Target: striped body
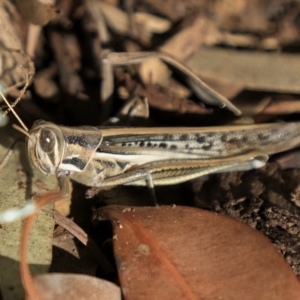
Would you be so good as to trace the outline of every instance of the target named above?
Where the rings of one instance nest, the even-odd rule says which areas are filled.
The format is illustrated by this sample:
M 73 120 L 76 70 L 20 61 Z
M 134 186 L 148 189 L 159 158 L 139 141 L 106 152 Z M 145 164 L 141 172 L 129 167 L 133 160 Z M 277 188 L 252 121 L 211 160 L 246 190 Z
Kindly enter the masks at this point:
M 88 186 L 101 187 L 105 181 L 117 184 L 130 184 L 145 185 L 144 181 L 137 176 L 146 170 L 152 174 L 155 184 L 170 184 L 185 181 L 201 175 L 200 169 L 205 170 L 205 174 L 218 172 L 218 166 L 233 164 L 230 170 L 249 169 L 262 166 L 264 164 L 237 164 L 234 159 L 240 157 L 244 163 L 247 159 L 247 154 L 251 153 L 248 160 L 255 159 L 250 156 L 257 152 L 262 156 L 272 154 L 290 149 L 300 145 L 300 137 L 299 133 L 300 123 L 284 123 L 253 125 L 200 128 L 107 128 L 83 127 L 71 128 L 59 126 L 46 122 L 41 122 L 32 128 L 30 134 L 35 135 L 49 129 L 54 132 L 56 143 L 60 145 L 46 155 L 48 162 L 51 166 L 46 168 L 39 165 L 39 160 L 45 159 L 45 155 L 37 154 L 37 146 L 32 145 L 28 146 L 29 155 L 36 166 L 45 171 L 51 169 L 51 173 L 60 176 L 67 176 Z M 126 182 L 126 174 L 136 174 L 137 179 L 130 182 Z M 54 158 L 49 158 L 50 153 Z M 223 171 L 222 166 L 219 171 Z

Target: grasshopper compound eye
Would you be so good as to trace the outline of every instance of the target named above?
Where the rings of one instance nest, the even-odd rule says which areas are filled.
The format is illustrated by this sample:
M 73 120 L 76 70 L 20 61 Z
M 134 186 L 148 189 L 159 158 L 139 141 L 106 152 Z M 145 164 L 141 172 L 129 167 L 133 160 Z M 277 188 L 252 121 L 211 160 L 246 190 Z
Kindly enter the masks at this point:
M 28 155 L 34 166 L 40 170 L 45 174 L 49 175 L 51 174 L 55 174 L 58 168 L 62 158 L 63 149 L 64 145 L 64 139 L 60 129 L 56 125 L 52 123 L 40 120 L 35 123 L 29 132 L 29 137 L 27 140 L 27 145 Z
M 47 129 L 43 129 L 41 132 L 39 140 L 40 146 L 43 151 L 48 154 L 54 151 L 54 148 L 56 143 L 56 139 L 55 135 L 52 131 Z

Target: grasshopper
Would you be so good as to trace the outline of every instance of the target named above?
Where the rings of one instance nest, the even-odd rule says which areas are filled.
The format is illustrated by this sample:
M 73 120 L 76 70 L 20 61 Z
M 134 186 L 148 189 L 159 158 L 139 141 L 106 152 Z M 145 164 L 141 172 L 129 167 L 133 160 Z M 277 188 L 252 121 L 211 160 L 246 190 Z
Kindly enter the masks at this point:
M 44 173 L 50 175 L 55 175 L 62 183 L 67 177 L 87 186 L 99 188 L 105 188 L 120 185 L 148 185 L 152 187 L 156 185 L 167 185 L 176 184 L 208 174 L 214 173 L 255 169 L 264 166 L 268 159 L 268 155 L 287 150 L 300 145 L 300 139 L 299 135 L 300 123 L 286 123 L 200 128 L 130 128 L 82 127 L 70 128 L 43 121 L 37 121 L 29 132 L 29 136 L 26 140 L 28 155 L 33 165 Z
M 124 128 L 83 126 L 79 127 L 67 127 L 40 120 L 35 122 L 32 128 L 27 132 L 26 145 L 28 156 L 33 165 L 46 175 L 54 175 L 58 178 L 63 194 L 68 195 L 68 178 L 90 187 L 101 189 L 121 185 L 132 185 L 153 187 L 157 185 L 171 185 L 194 179 L 207 174 L 255 169 L 263 167 L 268 159 L 269 155 L 291 149 L 300 145 L 300 122 L 247 125 L 238 125 L 218 127 L 172 128 Z

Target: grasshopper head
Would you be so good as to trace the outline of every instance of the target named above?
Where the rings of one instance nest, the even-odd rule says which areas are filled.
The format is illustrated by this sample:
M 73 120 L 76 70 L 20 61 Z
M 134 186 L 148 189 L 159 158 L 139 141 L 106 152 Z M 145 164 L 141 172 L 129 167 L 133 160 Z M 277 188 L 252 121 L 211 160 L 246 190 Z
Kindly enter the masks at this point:
M 35 167 L 40 170 L 46 175 L 55 174 L 57 170 L 62 159 L 63 152 L 64 146 L 64 138 L 62 133 L 58 126 L 52 123 L 41 120 L 37 120 L 29 132 L 30 138 L 28 138 L 26 143 L 29 157 Z

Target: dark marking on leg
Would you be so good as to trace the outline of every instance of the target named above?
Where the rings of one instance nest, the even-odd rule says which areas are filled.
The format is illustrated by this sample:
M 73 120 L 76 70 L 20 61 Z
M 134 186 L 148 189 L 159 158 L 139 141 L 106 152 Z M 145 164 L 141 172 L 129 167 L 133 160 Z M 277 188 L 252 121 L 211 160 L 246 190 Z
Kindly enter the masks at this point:
M 115 169 L 116 166 L 115 163 L 114 163 L 110 161 L 108 161 L 102 160 L 101 162 L 104 167 L 106 168 Z
M 233 145 L 235 145 L 237 147 L 242 147 L 243 145 L 243 141 L 241 139 L 235 138 L 230 138 L 232 139 L 228 139 L 227 143 Z
M 182 134 L 181 136 L 180 134 L 179 140 L 181 141 L 185 141 L 189 140 L 189 135 L 187 134 Z
M 243 143 L 244 142 L 248 142 L 248 138 L 245 134 L 242 138 Z
M 206 137 L 204 136 L 199 136 L 201 137 L 197 137 L 196 141 L 201 144 L 205 143 L 206 139 Z
M 159 149 L 160 148 L 166 149 L 167 147 L 167 143 L 160 143 L 159 145 Z
M 166 135 L 164 136 L 164 140 L 165 140 L 169 141 L 174 140 L 175 136 L 176 135 L 168 134 L 170 135 Z
M 221 141 L 225 143 L 226 141 L 227 143 L 227 135 L 226 134 L 221 136 Z
M 127 165 L 127 163 L 123 163 L 123 162 L 116 161 L 117 164 L 123 171 Z
M 213 144 L 209 142 L 210 143 L 205 143 L 202 147 L 202 149 L 206 150 L 210 150 L 212 148 Z
M 268 140 L 270 137 L 270 135 L 269 134 L 265 134 L 259 133 L 258 135 L 258 139 L 262 141 Z

